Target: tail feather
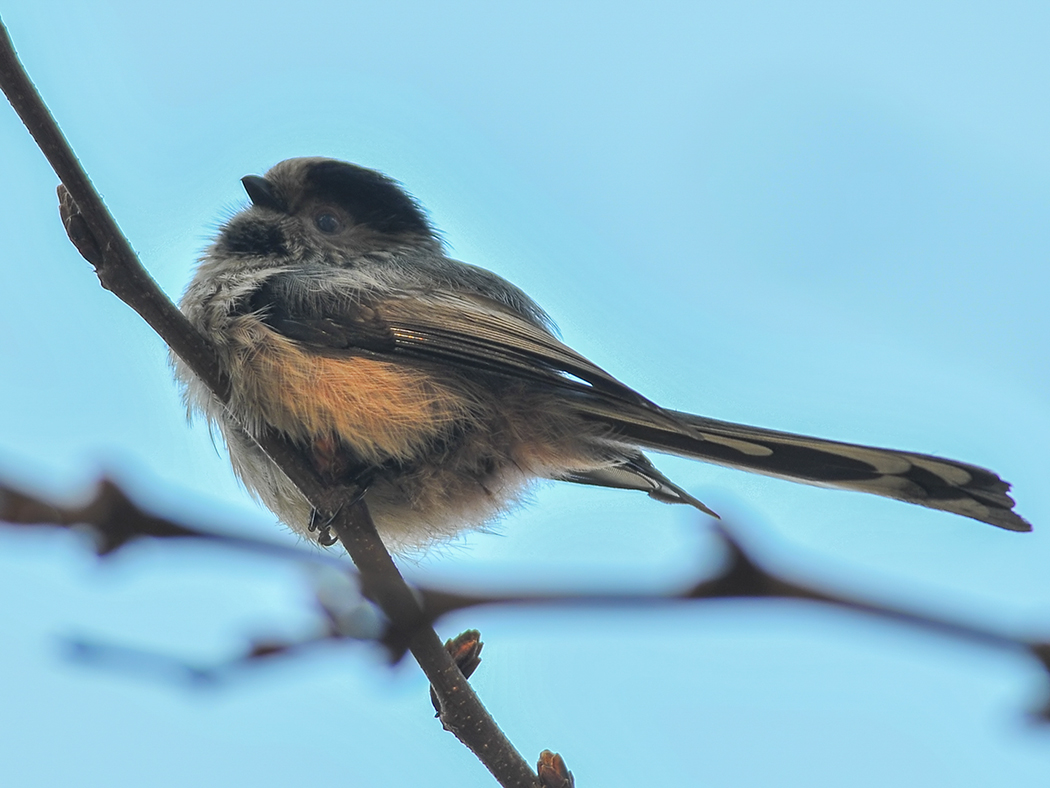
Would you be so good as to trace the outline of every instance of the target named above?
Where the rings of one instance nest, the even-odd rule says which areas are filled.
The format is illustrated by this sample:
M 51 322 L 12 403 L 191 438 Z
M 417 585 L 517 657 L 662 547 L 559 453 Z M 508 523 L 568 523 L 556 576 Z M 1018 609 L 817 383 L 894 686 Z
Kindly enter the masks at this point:
M 730 423 L 674 411 L 638 409 L 626 414 L 624 407 L 611 408 L 598 404 L 581 408 L 590 416 L 611 425 L 623 439 L 643 447 L 802 483 L 865 492 L 962 515 L 1012 531 L 1030 531 L 1032 526 L 1013 510 L 1014 502 L 1007 493 L 1011 486 L 989 470 L 964 463 L 927 455 L 838 442 Z
M 560 478 L 564 481 L 620 489 L 636 490 L 646 492 L 651 498 L 667 503 L 687 504 L 717 519 L 718 515 L 701 501 L 673 482 L 658 470 L 645 456 L 639 452 L 627 458 L 620 464 L 606 468 L 570 474 Z

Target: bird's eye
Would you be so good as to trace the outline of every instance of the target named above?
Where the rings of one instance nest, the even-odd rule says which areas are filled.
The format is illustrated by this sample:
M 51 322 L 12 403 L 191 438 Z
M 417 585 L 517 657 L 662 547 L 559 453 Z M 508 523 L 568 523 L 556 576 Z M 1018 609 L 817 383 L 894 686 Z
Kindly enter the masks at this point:
M 316 226 L 322 233 L 329 234 L 333 234 L 339 231 L 341 226 L 339 219 L 331 213 L 323 212 L 316 215 L 314 221 Z

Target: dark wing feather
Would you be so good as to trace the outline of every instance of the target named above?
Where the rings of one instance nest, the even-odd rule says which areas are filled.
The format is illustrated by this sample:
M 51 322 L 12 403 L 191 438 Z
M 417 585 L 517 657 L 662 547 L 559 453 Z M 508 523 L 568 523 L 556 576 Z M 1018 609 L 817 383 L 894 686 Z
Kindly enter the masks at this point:
M 675 423 L 663 410 L 557 339 L 549 330 L 494 300 L 475 294 L 422 295 L 410 298 L 390 298 L 370 301 L 314 292 L 305 293 L 285 275 L 269 279 L 253 296 L 249 305 L 274 330 L 320 352 L 338 352 L 387 354 L 428 363 L 441 362 L 466 370 L 483 372 L 552 385 L 567 393 L 594 398 L 612 405 L 617 403 L 634 406 L 668 427 Z

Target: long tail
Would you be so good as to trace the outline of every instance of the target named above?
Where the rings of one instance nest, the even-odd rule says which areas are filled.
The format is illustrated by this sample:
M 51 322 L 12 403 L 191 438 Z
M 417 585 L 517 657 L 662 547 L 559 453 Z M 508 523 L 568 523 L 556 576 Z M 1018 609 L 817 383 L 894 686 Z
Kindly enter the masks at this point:
M 1014 502 L 1007 493 L 1011 486 L 989 470 L 956 461 L 915 453 L 849 444 L 719 421 L 676 411 L 610 408 L 600 406 L 584 409 L 592 417 L 609 424 L 627 440 L 642 447 L 807 484 L 865 492 L 959 514 L 1012 531 L 1031 531 L 1031 525 L 1013 510 Z

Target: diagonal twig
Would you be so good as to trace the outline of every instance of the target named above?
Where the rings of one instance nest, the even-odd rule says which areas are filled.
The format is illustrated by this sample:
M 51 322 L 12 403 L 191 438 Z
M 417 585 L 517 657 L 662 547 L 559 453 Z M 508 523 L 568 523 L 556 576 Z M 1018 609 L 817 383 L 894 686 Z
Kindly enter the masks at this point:
M 77 248 L 94 267 L 102 285 L 135 310 L 223 403 L 228 401 L 229 383 L 224 376 L 213 348 L 163 293 L 138 260 L 19 61 L 7 31 L 0 22 L 0 86 L 58 176 L 62 221 Z M 332 516 L 332 527 L 364 576 L 383 576 L 382 593 L 377 600 L 388 617 L 411 628 L 420 617 L 419 606 L 381 542 L 363 502 L 346 507 L 326 489 L 293 446 L 272 431 L 259 437 L 258 443 L 320 513 Z M 506 738 L 471 689 L 432 629 L 413 636 L 408 647 L 437 692 L 460 740 L 471 749 L 503 786 L 536 786 L 536 774 Z

